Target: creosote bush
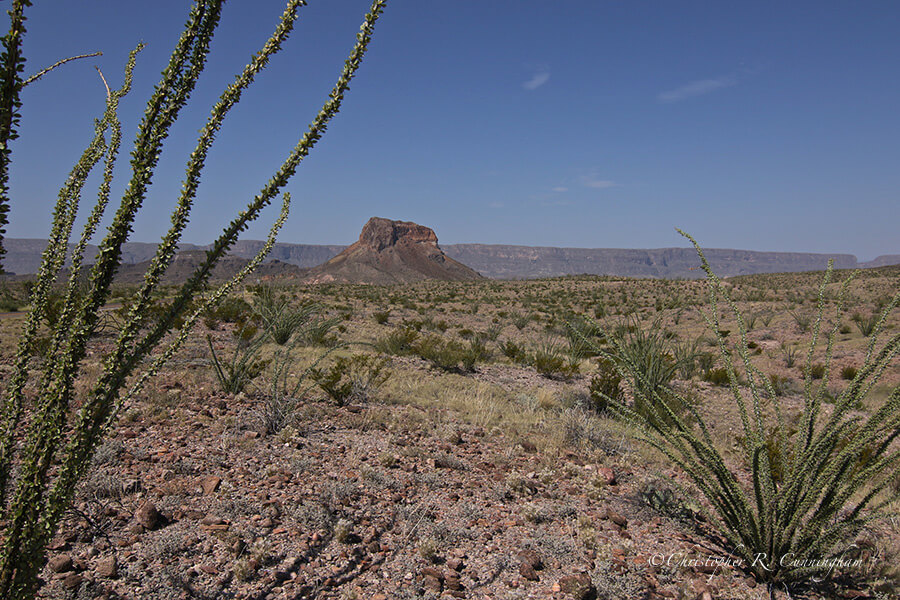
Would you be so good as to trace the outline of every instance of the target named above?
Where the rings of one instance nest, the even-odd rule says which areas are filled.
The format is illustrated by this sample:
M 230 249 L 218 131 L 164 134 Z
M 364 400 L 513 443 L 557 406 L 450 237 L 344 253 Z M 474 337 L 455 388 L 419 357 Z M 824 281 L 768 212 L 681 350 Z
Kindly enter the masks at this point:
M 85 251 L 98 229 L 111 199 L 112 179 L 123 133 L 118 117 L 119 102 L 129 91 L 140 45 L 129 55 L 122 87 L 108 90 L 105 110 L 95 122 L 94 134 L 60 190 L 52 213 L 49 239 L 30 297 L 32 310 L 28 313 L 0 407 L 0 504 L 4 526 L 0 541 L 0 599 L 19 600 L 34 597 L 45 558 L 44 550 L 73 499 L 76 486 L 89 467 L 94 451 L 114 421 L 124 401 L 132 396 L 176 353 L 198 319 L 232 291 L 268 254 L 289 212 L 290 196 L 281 192 L 337 113 L 368 46 L 385 0 L 375 0 L 356 37 L 355 45 L 324 105 L 269 181 L 220 233 L 195 271 L 164 303 L 159 302 L 160 281 L 172 262 L 190 216 L 208 154 L 226 116 L 290 35 L 304 0 L 290 0 L 268 40 L 220 96 L 189 155 L 185 176 L 169 228 L 158 246 L 140 287 L 130 296 L 129 305 L 108 351 L 103 354 L 98 375 L 85 376 L 85 359 L 96 349 L 90 344 L 100 322 L 100 309 L 110 300 L 112 283 L 122 259 L 122 250 L 147 195 L 166 139 L 189 100 L 206 62 L 223 9 L 224 0 L 197 0 L 190 8 L 187 23 L 146 106 L 131 153 L 129 182 L 102 238 L 94 265 L 85 266 Z M 28 0 L 13 0 L 9 11 L 10 27 L 2 42 L 0 98 L 0 243 L 3 235 L 9 203 L 10 141 L 16 137 L 21 88 L 47 71 L 22 81 L 25 60 L 21 50 Z M 212 270 L 252 222 L 281 194 L 281 209 L 261 250 L 239 273 L 215 289 L 208 288 Z M 62 270 L 88 176 L 102 164 L 98 197 L 73 244 L 69 275 L 64 277 L 61 306 L 51 307 L 53 287 Z M 50 314 L 55 314 L 47 347 L 38 366 L 32 359 L 32 350 Z M 167 338 L 163 352 L 151 354 Z M 175 336 L 165 337 L 174 328 Z
M 310 377 L 339 407 L 348 402 L 367 402 L 387 380 L 390 376 L 390 372 L 387 368 L 390 362 L 383 358 L 366 355 L 355 355 L 351 357 L 341 356 L 326 368 L 314 368 L 310 370 Z

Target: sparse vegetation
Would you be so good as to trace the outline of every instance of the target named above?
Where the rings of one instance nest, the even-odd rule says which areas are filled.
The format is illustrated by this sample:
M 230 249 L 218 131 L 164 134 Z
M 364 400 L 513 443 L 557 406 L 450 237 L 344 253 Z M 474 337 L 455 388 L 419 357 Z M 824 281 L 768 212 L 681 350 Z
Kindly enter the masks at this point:
M 825 292 L 833 274 L 829 268 L 819 289 L 818 307 L 806 362 L 805 407 L 798 416 L 799 428 L 789 429 L 769 379 L 753 365 L 746 343 L 746 333 L 740 311 L 726 288 L 713 273 L 695 242 L 707 278 L 711 303 L 708 323 L 715 332 L 722 317 L 718 303 L 723 300 L 738 323 L 741 340 L 734 351 L 726 346 L 717 332 L 720 350 L 744 431 L 741 451 L 752 478 L 752 487 L 745 487 L 713 442 L 702 414 L 684 402 L 699 429 L 670 408 L 666 398 L 646 382 L 645 369 L 636 361 L 619 362 L 635 391 L 635 405 L 609 400 L 610 406 L 641 430 L 641 439 L 658 449 L 687 472 L 709 504 L 705 511 L 735 553 L 744 557 L 755 577 L 767 583 L 793 583 L 815 573 L 827 572 L 829 567 L 813 560 L 832 557 L 846 549 L 871 519 L 885 515 L 891 499 L 883 495 L 892 482 L 900 452 L 890 444 L 900 431 L 900 386 L 865 419 L 850 416 L 900 350 L 900 336 L 894 336 L 877 350 L 873 338 L 865 363 L 853 383 L 836 398 L 830 415 L 822 416 L 819 409 L 826 391 L 825 385 L 813 386 L 813 354 L 818 341 L 826 307 Z M 745 367 L 752 411 L 737 383 L 735 360 Z M 760 410 L 763 394 L 774 400 L 778 418 L 772 426 Z M 832 356 L 836 327 L 826 333 L 826 368 Z M 837 306 L 838 317 L 843 307 L 842 297 L 849 283 L 845 280 Z M 888 303 L 886 312 L 900 304 L 900 292 Z M 802 560 L 786 562 L 785 555 Z M 615 340 L 617 352 L 623 342 Z

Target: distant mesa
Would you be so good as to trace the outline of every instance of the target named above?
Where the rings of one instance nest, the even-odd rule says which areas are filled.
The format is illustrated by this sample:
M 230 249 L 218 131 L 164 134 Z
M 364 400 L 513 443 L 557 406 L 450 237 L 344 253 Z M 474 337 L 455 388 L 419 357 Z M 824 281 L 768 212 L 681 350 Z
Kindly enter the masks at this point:
M 648 278 L 698 278 L 704 275 L 694 248 L 623 249 L 603 248 L 566 248 L 481 244 L 448 244 L 439 247 L 434 230 L 413 223 L 372 218 L 365 226 L 358 242 L 351 246 L 277 243 L 253 278 L 303 279 L 393 283 L 432 278 L 472 279 L 472 269 L 484 277 L 499 279 L 524 279 L 585 274 Z M 706 248 L 705 254 L 715 272 L 723 277 L 761 273 L 821 271 L 832 258 L 836 269 L 872 268 L 900 264 L 900 254 L 882 255 L 869 262 L 861 262 L 851 254 L 769 252 Z M 3 265 L 8 272 L 23 274 L 36 273 L 47 240 L 7 238 L 4 242 L 8 252 Z M 130 242 L 123 246 L 121 279 L 142 280 L 145 264 L 131 270 L 127 267 L 152 259 L 158 245 L 150 243 Z M 185 254 L 182 265 L 173 266 L 172 278 L 176 280 L 188 271 L 188 264 L 199 257 L 191 252 L 211 249 L 209 245 L 179 244 L 179 251 Z M 262 241 L 247 240 L 236 243 L 230 250 L 230 257 L 249 260 L 264 246 Z M 219 268 L 216 274 L 226 275 L 242 265 L 241 261 L 230 261 Z M 99 249 L 89 244 L 85 257 L 85 263 L 92 264 Z M 355 256 L 351 261 L 346 252 Z
M 363 283 L 376 284 L 407 283 L 430 279 L 453 281 L 477 280 L 483 278 L 477 272 L 446 255 L 438 244 L 437 236 L 432 229 L 412 222 L 373 217 L 364 225 L 358 241 L 322 265 L 312 268 L 303 280 L 308 283 Z

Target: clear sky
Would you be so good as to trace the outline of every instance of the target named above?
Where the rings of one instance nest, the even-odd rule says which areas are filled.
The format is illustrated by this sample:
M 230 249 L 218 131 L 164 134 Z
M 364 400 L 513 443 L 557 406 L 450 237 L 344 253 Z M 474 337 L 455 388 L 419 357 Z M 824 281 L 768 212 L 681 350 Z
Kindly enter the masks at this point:
M 279 241 L 298 243 L 350 243 L 370 216 L 409 220 L 433 227 L 442 243 L 473 242 L 555 246 L 635 248 L 685 246 L 673 227 L 691 231 L 705 246 L 763 250 L 853 253 L 863 260 L 900 251 L 900 8 L 897 1 L 704 2 L 564 0 L 390 0 L 365 62 L 339 116 L 290 184 L 295 206 Z M 188 3 L 180 0 L 43 0 L 28 10 L 27 74 L 66 56 L 100 50 L 104 56 L 69 64 L 24 90 L 20 138 L 13 143 L 11 237 L 45 237 L 55 193 L 88 139 L 105 96 L 95 65 L 118 87 L 128 51 L 141 40 L 149 44 L 138 61 L 134 90 L 121 106 L 127 141 L 132 141 L 146 101 L 186 18 Z M 303 132 L 333 84 L 369 3 L 365 0 L 310 0 L 290 41 L 227 121 L 213 152 L 186 242 L 207 243 L 263 184 Z M 156 241 L 163 234 L 194 138 L 215 98 L 268 36 L 284 6 L 275 0 L 230 0 L 215 40 L 209 66 L 182 120 L 173 132 L 132 241 Z M 125 147 L 115 191 L 124 190 L 128 155 Z M 251 229 L 246 239 L 262 239 L 266 226 Z

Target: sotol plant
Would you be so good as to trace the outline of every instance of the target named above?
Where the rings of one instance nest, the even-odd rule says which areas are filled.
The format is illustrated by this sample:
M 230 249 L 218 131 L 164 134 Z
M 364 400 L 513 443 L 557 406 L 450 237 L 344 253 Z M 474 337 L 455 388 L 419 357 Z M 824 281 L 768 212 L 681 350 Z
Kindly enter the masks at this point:
M 750 474 L 749 480 L 731 468 L 716 445 L 699 409 L 684 402 L 692 417 L 690 423 L 668 405 L 633 361 L 617 361 L 621 374 L 629 379 L 641 410 L 609 397 L 609 406 L 637 426 L 641 440 L 660 450 L 684 471 L 707 499 L 706 515 L 756 578 L 771 585 L 795 583 L 830 574 L 829 560 L 847 548 L 866 524 L 885 516 L 895 496 L 890 489 L 900 458 L 896 441 L 900 433 L 900 386 L 893 389 L 886 401 L 864 417 L 854 411 L 872 390 L 900 351 L 900 334 L 879 345 L 877 340 L 889 314 L 900 302 L 900 291 L 891 299 L 872 331 L 865 360 L 845 390 L 834 401 L 831 412 L 821 410 L 827 393 L 834 339 L 839 327 L 845 293 L 852 277 L 844 281 L 833 326 L 825 335 L 825 373 L 820 381 L 813 382 L 812 359 L 825 323 L 826 287 L 833 275 L 830 264 L 823 279 L 807 354 L 802 408 L 797 427 L 793 427 L 770 380 L 751 362 L 743 319 L 726 288 L 714 274 L 694 239 L 684 234 L 695 245 L 707 276 L 710 310 L 703 315 L 715 337 L 743 427 L 742 454 Z M 719 303 L 723 300 L 736 319 L 741 340 L 730 350 L 720 332 Z M 735 361 L 742 363 L 747 390 L 740 389 Z M 610 351 L 602 351 L 608 358 L 616 358 Z M 612 337 L 614 347 L 622 343 Z
M 385 0 L 375 0 L 357 36 L 356 44 L 326 102 L 278 170 L 214 242 L 205 259 L 152 321 L 144 319 L 161 279 L 172 260 L 189 217 L 209 149 L 227 114 L 290 34 L 304 0 L 289 0 L 273 34 L 215 104 L 188 162 L 181 193 L 171 218 L 172 225 L 164 237 L 138 291 L 133 297 L 112 349 L 102 359 L 101 373 L 76 400 L 76 390 L 100 310 L 109 297 L 110 286 L 122 258 L 122 248 L 146 196 L 167 135 L 188 101 L 205 64 L 223 8 L 223 0 L 197 0 L 160 80 L 148 102 L 131 154 L 130 180 L 101 244 L 95 264 L 89 269 L 87 292 L 77 294 L 86 246 L 95 233 L 109 201 L 112 175 L 122 136 L 117 113 L 119 101 L 128 92 L 139 47 L 129 56 L 122 88 L 109 92 L 105 112 L 97 121 L 94 136 L 61 189 L 53 212 L 51 233 L 31 297 L 32 310 L 27 317 L 0 411 L 0 505 L 3 509 L 0 554 L 0 599 L 32 598 L 44 560 L 44 548 L 72 500 L 76 484 L 84 474 L 96 446 L 115 419 L 118 410 L 180 347 L 197 319 L 233 289 L 267 254 L 288 213 L 289 196 L 284 193 L 280 215 L 272 226 L 263 249 L 239 274 L 215 290 L 208 289 L 209 273 L 242 232 L 277 197 L 339 109 L 350 82 L 361 63 Z M 21 50 L 27 0 L 15 0 L 10 11 L 10 31 L 3 39 L 4 52 L 0 60 L 0 237 L 8 205 L 9 141 L 15 137 L 24 60 Z M 72 254 L 71 275 L 66 283 L 63 305 L 42 363 L 35 367 L 30 352 L 45 316 L 52 285 L 60 274 L 87 176 L 102 162 L 102 179 L 96 200 Z M 187 316 L 184 325 L 159 355 L 150 356 L 179 318 Z M 138 374 L 138 367 L 149 358 L 149 367 Z

